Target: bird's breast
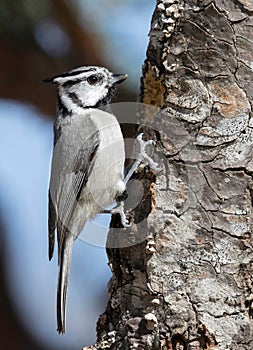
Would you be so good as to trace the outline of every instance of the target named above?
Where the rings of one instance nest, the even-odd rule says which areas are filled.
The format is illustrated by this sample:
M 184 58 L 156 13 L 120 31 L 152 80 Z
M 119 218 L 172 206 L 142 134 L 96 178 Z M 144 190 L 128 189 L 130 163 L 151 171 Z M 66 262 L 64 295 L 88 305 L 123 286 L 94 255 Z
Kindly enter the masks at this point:
M 124 142 L 120 126 L 116 118 L 108 113 L 105 114 L 106 121 L 99 118 L 101 116 L 96 116 L 92 119 L 99 131 L 99 145 L 94 164 L 87 186 L 93 199 L 101 208 L 105 208 L 114 202 L 116 196 L 125 190 L 124 179 L 124 165 L 125 159 Z

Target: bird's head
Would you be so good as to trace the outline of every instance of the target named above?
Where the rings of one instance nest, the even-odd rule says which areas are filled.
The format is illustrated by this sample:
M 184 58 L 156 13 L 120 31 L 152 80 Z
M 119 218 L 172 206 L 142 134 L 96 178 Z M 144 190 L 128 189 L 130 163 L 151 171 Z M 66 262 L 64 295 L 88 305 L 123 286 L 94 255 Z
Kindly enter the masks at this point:
M 42 82 L 57 84 L 58 88 L 58 99 L 60 99 L 60 103 L 69 111 L 77 113 L 80 113 L 82 109 L 99 107 L 110 102 L 114 94 L 117 85 L 126 80 L 127 76 L 126 74 L 114 74 L 104 67 L 90 66 L 83 66 L 45 80 Z

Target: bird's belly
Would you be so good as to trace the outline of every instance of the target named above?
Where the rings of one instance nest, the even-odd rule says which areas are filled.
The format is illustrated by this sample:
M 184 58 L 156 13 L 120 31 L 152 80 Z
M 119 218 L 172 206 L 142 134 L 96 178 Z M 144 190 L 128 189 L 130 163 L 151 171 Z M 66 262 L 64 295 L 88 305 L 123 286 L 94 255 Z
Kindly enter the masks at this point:
M 120 128 L 118 124 L 114 124 L 108 127 L 100 133 L 101 141 L 97 152 L 95 161 L 88 180 L 85 192 L 88 191 L 88 193 L 83 193 L 81 200 L 85 202 L 87 197 L 88 199 L 93 201 L 93 205 L 97 205 L 100 209 L 107 207 L 115 201 L 116 196 L 124 192 L 125 188 L 124 179 L 124 170 L 125 154 L 123 137 Z

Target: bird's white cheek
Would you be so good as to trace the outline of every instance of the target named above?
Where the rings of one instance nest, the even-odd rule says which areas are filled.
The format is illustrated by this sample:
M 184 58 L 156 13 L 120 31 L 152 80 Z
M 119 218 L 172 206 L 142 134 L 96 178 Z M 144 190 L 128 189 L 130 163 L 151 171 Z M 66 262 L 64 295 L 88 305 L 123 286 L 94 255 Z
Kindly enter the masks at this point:
M 102 99 L 106 96 L 108 91 L 106 90 L 104 89 L 106 88 L 101 87 L 100 89 L 96 88 L 97 89 L 91 89 L 88 91 L 87 92 L 85 96 L 82 97 L 85 99 L 85 104 L 92 106 L 94 106 Z

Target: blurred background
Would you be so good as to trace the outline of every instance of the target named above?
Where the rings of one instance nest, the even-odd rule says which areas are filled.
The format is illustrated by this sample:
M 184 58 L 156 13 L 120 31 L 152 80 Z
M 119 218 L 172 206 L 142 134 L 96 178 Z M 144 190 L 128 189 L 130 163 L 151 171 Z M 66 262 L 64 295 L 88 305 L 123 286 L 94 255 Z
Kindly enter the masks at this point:
M 87 243 L 79 238 L 74 246 L 67 306 L 67 334 L 60 337 L 56 331 L 56 314 L 55 307 L 57 276 L 57 260 L 55 256 L 50 264 L 47 255 L 47 195 L 53 138 L 53 123 L 55 116 L 56 92 L 55 87 L 41 84 L 41 80 L 81 65 L 102 65 L 118 73 L 128 73 L 129 79 L 120 88 L 117 101 L 136 101 L 142 64 L 145 58 L 151 17 L 155 6 L 155 0 L 10 0 L 0 0 L 0 153 L 0 316 L 0 348 L 12 350 L 17 349 L 78 349 L 95 341 L 95 326 L 99 315 L 104 311 L 107 300 L 107 285 L 110 275 L 104 247 Z M 109 218 L 100 218 L 101 225 L 105 240 Z M 88 229 L 96 234 L 93 224 L 89 224 Z

